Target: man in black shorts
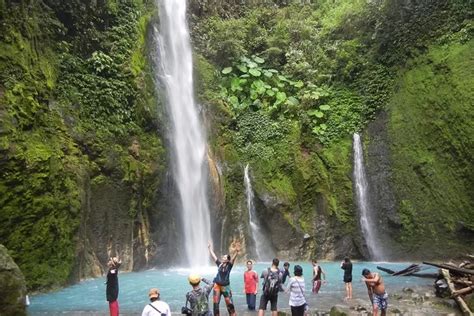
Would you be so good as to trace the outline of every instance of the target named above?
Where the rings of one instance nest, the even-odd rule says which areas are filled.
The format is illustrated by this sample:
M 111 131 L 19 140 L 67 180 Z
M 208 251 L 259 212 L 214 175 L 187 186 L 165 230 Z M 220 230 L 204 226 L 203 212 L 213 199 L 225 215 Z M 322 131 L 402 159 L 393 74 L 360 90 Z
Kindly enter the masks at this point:
M 279 265 L 279 259 L 274 258 L 272 262 L 272 266 L 266 270 L 262 272 L 261 276 L 264 280 L 263 285 L 263 289 L 260 301 L 258 316 L 263 316 L 265 312 L 269 300 L 271 305 L 272 316 L 277 316 L 278 314 L 277 308 L 278 294 L 279 293 L 282 279 L 281 273 L 278 267 Z

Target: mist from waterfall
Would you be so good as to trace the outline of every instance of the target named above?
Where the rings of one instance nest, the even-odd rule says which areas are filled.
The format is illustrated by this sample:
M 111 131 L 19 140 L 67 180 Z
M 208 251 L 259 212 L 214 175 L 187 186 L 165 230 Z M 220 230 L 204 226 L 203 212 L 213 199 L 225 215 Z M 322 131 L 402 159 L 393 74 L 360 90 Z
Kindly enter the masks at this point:
M 203 266 L 208 264 L 209 260 L 207 249 L 207 243 L 210 238 L 210 218 L 206 187 L 208 178 L 207 159 L 207 149 L 205 134 L 199 116 L 197 105 L 194 99 L 192 54 L 189 33 L 186 18 L 186 0 L 157 0 L 160 14 L 160 32 L 158 36 L 159 63 L 161 68 L 160 79 L 166 89 L 168 111 L 172 122 L 173 168 L 174 178 L 179 191 L 181 206 L 181 216 L 184 238 L 184 247 L 187 259 L 187 264 L 191 266 Z
M 267 261 L 272 259 L 273 255 L 273 250 L 271 244 L 268 239 L 262 231 L 261 226 L 258 219 L 256 215 L 256 211 L 254 201 L 254 193 L 252 188 L 251 181 L 249 173 L 249 165 L 247 164 L 244 170 L 244 181 L 246 193 L 247 208 L 248 212 L 249 219 L 250 233 L 254 243 L 255 247 L 255 251 L 257 258 L 254 258 L 258 261 Z
M 359 134 L 355 133 L 353 136 L 354 164 L 354 176 L 356 196 L 360 214 L 360 223 L 363 235 L 370 255 L 370 259 L 375 260 L 383 260 L 384 256 L 383 251 L 380 245 L 380 241 L 377 235 L 376 224 L 374 220 L 375 215 L 373 210 L 370 206 L 368 196 L 368 185 L 364 165 L 363 152 L 361 139 Z

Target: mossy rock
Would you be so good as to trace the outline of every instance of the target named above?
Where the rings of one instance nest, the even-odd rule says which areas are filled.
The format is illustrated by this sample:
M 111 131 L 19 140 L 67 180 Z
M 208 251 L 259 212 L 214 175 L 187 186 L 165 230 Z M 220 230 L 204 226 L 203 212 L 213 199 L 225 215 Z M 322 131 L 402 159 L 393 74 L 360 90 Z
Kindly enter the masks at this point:
M 339 306 L 333 306 L 330 311 L 330 316 L 346 316 L 349 314 Z
M 0 244 L 0 315 L 26 315 L 25 297 L 26 293 L 26 283 L 23 275 L 19 268 L 10 256 L 6 248 Z

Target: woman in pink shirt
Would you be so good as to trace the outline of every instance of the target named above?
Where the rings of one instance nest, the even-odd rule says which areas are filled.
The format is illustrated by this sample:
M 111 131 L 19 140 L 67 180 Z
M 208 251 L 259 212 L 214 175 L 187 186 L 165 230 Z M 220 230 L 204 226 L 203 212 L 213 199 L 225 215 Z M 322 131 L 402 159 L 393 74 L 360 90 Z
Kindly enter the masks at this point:
M 248 260 L 247 263 L 247 271 L 244 272 L 244 291 L 246 295 L 247 304 L 249 310 L 253 311 L 255 310 L 258 279 L 258 275 L 253 269 L 252 271 L 253 265 L 252 260 Z

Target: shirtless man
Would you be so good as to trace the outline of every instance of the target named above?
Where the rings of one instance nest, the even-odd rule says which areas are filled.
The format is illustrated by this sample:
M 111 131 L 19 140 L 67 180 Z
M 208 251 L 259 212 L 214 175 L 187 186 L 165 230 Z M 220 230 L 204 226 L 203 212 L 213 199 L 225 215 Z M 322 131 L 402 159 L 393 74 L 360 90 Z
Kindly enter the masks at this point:
M 372 304 L 373 310 L 373 316 L 378 316 L 378 311 L 380 310 L 382 316 L 385 316 L 388 304 L 388 295 L 387 295 L 382 277 L 377 273 L 372 273 L 367 269 L 363 269 L 362 273 L 363 277 L 362 279 L 366 284 L 368 290 L 368 294 Z
M 318 294 L 321 286 L 322 282 L 326 283 L 326 275 L 319 264 L 318 263 L 316 259 L 312 259 L 313 271 L 313 276 L 312 283 L 313 281 L 312 291 L 314 294 Z M 323 275 L 324 279 L 322 281 L 321 278 Z

